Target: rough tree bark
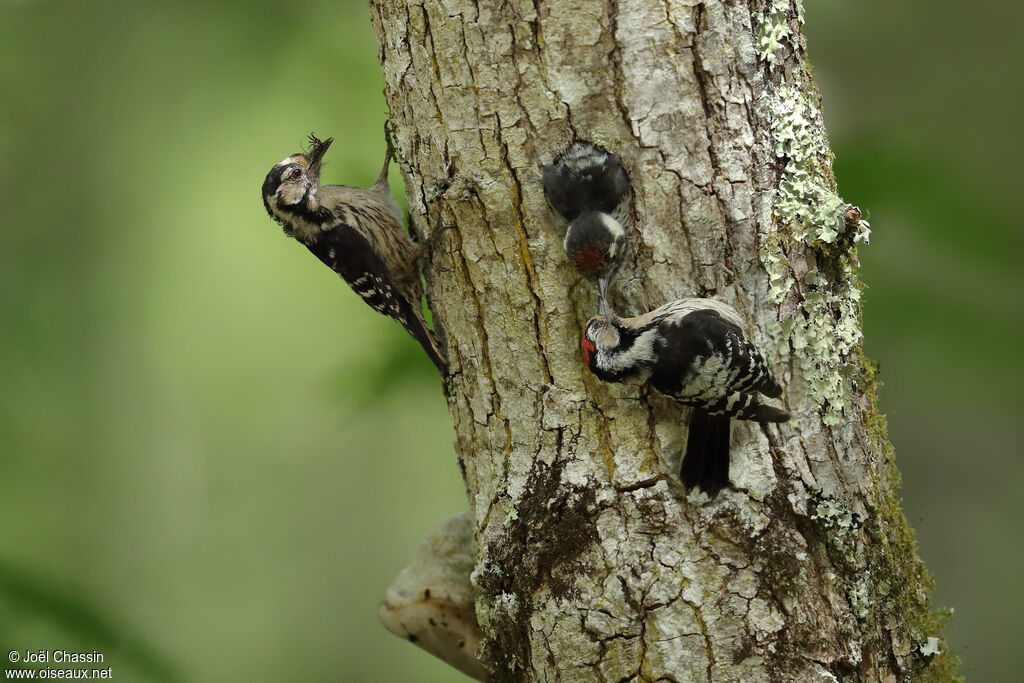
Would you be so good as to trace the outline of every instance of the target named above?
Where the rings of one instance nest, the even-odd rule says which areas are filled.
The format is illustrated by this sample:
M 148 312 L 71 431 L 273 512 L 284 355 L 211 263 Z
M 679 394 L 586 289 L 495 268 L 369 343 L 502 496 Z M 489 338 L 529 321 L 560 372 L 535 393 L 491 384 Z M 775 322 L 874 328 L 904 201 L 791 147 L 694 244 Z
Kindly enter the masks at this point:
M 875 367 L 862 355 L 856 245 L 868 235 L 858 211 L 837 197 L 818 94 L 806 61 L 801 0 L 726 2 L 683 0 L 370 0 L 411 213 L 419 227 L 454 225 L 439 237 L 427 271 L 430 306 L 444 332 L 454 373 L 446 387 L 476 540 L 476 610 L 484 636 L 479 656 L 495 681 L 762 681 L 951 679 L 957 663 L 941 641 L 943 616 L 929 608 L 930 583 L 899 505 L 897 471 L 876 402 Z M 633 182 L 638 225 L 612 299 L 619 313 L 635 314 L 682 296 L 719 296 L 736 307 L 783 385 L 794 420 L 777 428 L 733 421 L 731 487 L 709 504 L 703 494 L 685 492 L 677 477 L 689 410 L 641 387 L 602 384 L 586 372 L 578 349 L 581 326 L 595 311 L 595 287 L 569 267 L 541 187 L 541 167 L 577 138 L 596 142 L 621 155 Z

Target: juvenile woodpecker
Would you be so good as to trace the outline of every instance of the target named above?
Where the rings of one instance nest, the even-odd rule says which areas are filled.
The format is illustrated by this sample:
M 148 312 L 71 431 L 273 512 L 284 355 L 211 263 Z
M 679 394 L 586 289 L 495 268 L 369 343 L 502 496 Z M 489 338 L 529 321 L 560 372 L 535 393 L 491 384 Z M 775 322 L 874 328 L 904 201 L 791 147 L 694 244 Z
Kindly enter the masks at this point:
M 384 165 L 374 185 L 368 189 L 342 185 L 320 185 L 320 177 L 323 159 L 334 138 L 321 140 L 310 134 L 310 152 L 291 155 L 275 165 L 267 175 L 262 188 L 263 201 L 268 214 L 280 224 L 286 234 L 299 242 L 336 273 L 373 309 L 398 321 L 421 345 L 443 376 L 447 374 L 447 363 L 423 317 L 421 299 L 423 292 L 418 263 L 426 247 L 412 242 L 401 226 L 399 208 L 392 195 L 388 180 L 388 168 L 394 152 L 389 139 Z
M 762 356 L 744 334 L 739 314 L 729 305 L 709 299 L 688 298 L 674 301 L 644 315 L 626 319 L 609 316 L 597 316 L 588 321 L 583 331 L 581 346 L 585 363 L 599 379 L 610 382 L 647 381 L 656 389 L 683 404 L 694 408 L 689 425 L 687 445 L 681 468 L 682 481 L 688 487 L 696 486 L 712 496 L 729 484 L 730 418 L 767 422 L 786 422 L 790 417 L 787 411 L 762 403 L 758 394 L 777 399 L 782 393 Z
M 619 156 L 589 142 L 577 142 L 562 152 L 544 169 L 543 180 L 545 194 L 550 204 L 568 223 L 564 243 L 565 250 L 570 260 L 578 270 L 597 275 L 599 288 L 599 309 L 601 314 L 611 314 L 607 301 L 607 286 L 621 264 L 627 240 L 626 226 L 630 225 L 632 188 Z

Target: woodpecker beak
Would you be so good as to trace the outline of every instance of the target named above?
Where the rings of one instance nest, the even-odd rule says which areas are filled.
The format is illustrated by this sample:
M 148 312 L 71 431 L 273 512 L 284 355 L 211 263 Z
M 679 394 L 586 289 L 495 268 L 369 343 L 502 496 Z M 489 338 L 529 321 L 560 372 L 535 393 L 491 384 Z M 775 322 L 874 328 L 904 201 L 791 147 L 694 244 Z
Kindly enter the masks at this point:
M 333 138 L 328 138 L 322 142 L 311 135 L 311 148 L 308 156 L 309 168 L 309 173 L 318 180 L 320 175 L 323 157 L 333 141 Z
M 612 312 L 607 300 L 607 294 L 608 278 L 602 277 L 598 277 L 599 295 L 599 314 L 603 316 L 610 317 Z

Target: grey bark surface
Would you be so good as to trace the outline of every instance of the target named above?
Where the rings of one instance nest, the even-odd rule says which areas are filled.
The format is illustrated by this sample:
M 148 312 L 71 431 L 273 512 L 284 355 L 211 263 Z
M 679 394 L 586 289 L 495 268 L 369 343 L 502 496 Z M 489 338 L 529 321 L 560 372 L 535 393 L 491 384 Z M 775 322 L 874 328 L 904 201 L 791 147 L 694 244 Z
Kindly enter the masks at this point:
M 435 241 L 425 272 L 434 321 L 443 330 L 453 374 L 445 387 L 476 538 L 476 611 L 484 638 L 479 656 L 495 681 L 762 681 L 951 679 L 957 662 L 942 644 L 942 617 L 929 606 L 930 581 L 898 504 L 898 477 L 876 400 L 874 368 L 862 355 L 856 245 L 868 236 L 858 212 L 837 196 L 818 95 L 806 62 L 801 5 L 788 2 L 702 2 L 671 0 L 508 0 L 497 2 L 370 0 L 411 216 L 423 234 L 450 225 Z M 683 489 L 677 477 L 690 411 L 641 386 L 602 384 L 586 371 L 579 352 L 579 330 L 596 309 L 596 288 L 568 265 L 541 186 L 541 167 L 575 139 L 591 140 L 621 155 L 634 186 L 637 227 L 611 299 L 619 313 L 633 315 L 682 296 L 718 296 L 737 308 L 784 388 L 792 422 L 774 427 L 733 420 L 731 486 L 712 501 Z

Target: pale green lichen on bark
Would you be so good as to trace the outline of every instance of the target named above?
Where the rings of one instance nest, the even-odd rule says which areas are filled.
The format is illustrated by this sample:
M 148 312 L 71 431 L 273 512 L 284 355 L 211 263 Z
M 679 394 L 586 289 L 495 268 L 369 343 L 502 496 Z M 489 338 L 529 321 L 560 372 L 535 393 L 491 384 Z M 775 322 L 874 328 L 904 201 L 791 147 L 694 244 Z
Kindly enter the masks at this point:
M 757 34 L 758 58 L 768 64 L 770 70 L 774 70 L 778 62 L 778 52 L 785 47 L 785 42 L 791 38 L 792 34 L 789 24 L 789 18 L 790 0 L 773 0 L 768 10 L 761 18 Z M 802 0 L 796 0 L 796 9 L 798 21 L 802 24 L 804 20 Z
M 515 503 L 512 499 L 503 497 L 501 503 L 505 516 L 503 524 L 507 529 L 514 521 L 518 519 L 518 511 L 516 508 Z
M 851 377 L 857 366 L 851 355 L 861 342 L 859 291 L 854 269 L 856 256 L 851 243 L 865 239 L 866 224 L 850 237 L 851 244 L 832 250 L 841 235 L 848 230 L 844 222 L 844 212 L 849 205 L 836 193 L 830 165 L 831 159 L 819 106 L 812 102 L 801 71 L 793 70 L 770 96 L 769 106 L 773 114 L 770 128 L 771 148 L 779 161 L 785 161 L 773 208 L 773 229 L 762 243 L 761 258 L 769 275 L 771 300 L 780 305 L 796 286 L 800 294 L 797 311 L 769 329 L 776 342 L 789 345 L 809 388 L 800 399 L 800 409 L 821 409 L 825 425 L 839 425 L 850 412 Z M 839 267 L 830 280 L 813 265 L 799 281 L 793 275 L 789 254 L 796 249 L 816 250 L 824 255 L 833 250 Z
M 813 502 L 809 509 L 811 519 L 818 520 L 825 531 L 828 544 L 831 551 L 838 554 L 837 562 L 854 570 L 848 574 L 855 577 L 846 587 L 846 594 L 858 623 L 861 635 L 868 636 L 873 626 L 871 621 L 872 609 L 871 587 L 868 578 L 866 548 L 860 537 L 861 521 L 858 515 L 835 500 L 827 498 L 820 498 Z M 851 643 L 850 651 L 857 652 L 861 650 L 861 643 Z
M 772 94 L 772 106 L 775 115 L 771 126 L 772 148 L 777 159 L 788 159 L 779 185 L 775 208 L 775 217 L 788 226 L 795 241 L 812 246 L 821 246 L 833 243 L 844 228 L 842 213 L 847 205 L 835 192 L 835 185 L 830 168 L 831 154 L 828 147 L 819 106 L 810 100 L 810 95 L 800 72 L 795 70 L 786 76 L 784 81 Z

